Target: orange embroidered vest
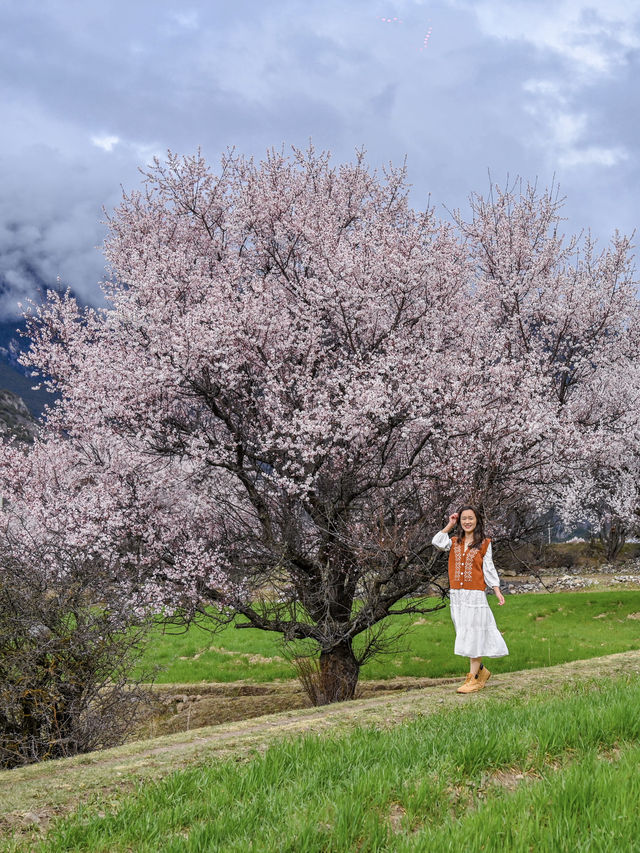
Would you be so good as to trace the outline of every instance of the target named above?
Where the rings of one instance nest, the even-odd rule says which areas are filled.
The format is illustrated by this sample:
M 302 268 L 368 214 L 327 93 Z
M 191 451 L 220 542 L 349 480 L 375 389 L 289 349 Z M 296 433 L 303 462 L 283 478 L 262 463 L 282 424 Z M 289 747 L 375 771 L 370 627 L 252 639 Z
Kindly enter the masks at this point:
M 464 553 L 464 544 L 456 538 L 452 538 L 448 564 L 449 583 L 451 589 L 471 589 L 484 591 L 486 586 L 483 571 L 483 559 L 491 540 L 487 538 L 478 546 L 470 546 Z

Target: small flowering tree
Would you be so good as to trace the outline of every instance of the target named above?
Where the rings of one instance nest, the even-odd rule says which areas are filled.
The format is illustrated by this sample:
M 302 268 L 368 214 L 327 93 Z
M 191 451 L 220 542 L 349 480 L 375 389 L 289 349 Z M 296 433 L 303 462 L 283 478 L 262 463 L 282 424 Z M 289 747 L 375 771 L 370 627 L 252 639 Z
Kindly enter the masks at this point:
M 289 158 L 273 152 L 260 164 L 229 154 L 215 176 L 199 156 L 155 163 L 142 193 L 128 194 L 111 220 L 106 252 L 114 276 L 105 289 L 112 306 L 106 311 L 80 310 L 72 298 L 55 295 L 31 316 L 29 362 L 62 394 L 48 417 L 49 440 L 73 448 L 75 486 L 69 531 L 102 530 L 104 552 L 117 547 L 128 554 L 124 579 L 139 603 L 190 618 L 205 611 L 208 618 L 278 632 L 288 641 L 307 641 L 319 652 L 320 702 L 352 697 L 362 663 L 379 647 L 386 616 L 424 612 L 440 605 L 418 595 L 439 573 L 429 541 L 449 508 L 463 498 L 480 502 L 497 529 L 508 530 L 518 519 L 578 482 L 572 473 L 615 424 L 620 405 L 600 386 L 607 369 L 617 378 L 628 358 L 620 333 L 636 324 L 627 242 L 619 238 L 603 256 L 578 256 L 574 240 L 564 247 L 557 230 L 557 204 L 547 195 L 506 193 L 490 203 L 474 196 L 472 222 L 458 221 L 458 232 L 408 204 L 405 170 L 389 169 L 382 180 L 367 169 L 362 155 L 337 169 L 311 148 Z
M 601 455 L 592 457 L 591 464 L 580 473 L 580 489 L 574 489 L 573 500 L 568 495 L 564 505 L 564 516 L 569 519 L 579 519 L 587 524 L 600 541 L 607 561 L 616 561 L 629 537 L 636 535 L 640 528 L 640 435 L 635 424 L 629 423 L 637 418 L 637 411 L 630 410 L 622 420 L 628 422 L 628 428 L 620 431 L 620 439 L 617 443 L 610 440 L 603 448 Z

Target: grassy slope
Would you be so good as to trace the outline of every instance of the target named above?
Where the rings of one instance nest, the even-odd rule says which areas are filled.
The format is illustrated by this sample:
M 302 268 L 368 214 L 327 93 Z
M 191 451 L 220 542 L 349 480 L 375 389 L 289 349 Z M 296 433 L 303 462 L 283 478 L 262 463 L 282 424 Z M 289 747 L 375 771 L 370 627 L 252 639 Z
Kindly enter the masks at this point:
M 640 613 L 640 590 L 624 591 L 545 594 L 507 597 L 505 606 L 500 608 L 492 595 L 489 599 L 510 651 L 509 657 L 495 661 L 492 668 L 498 673 L 552 665 L 566 661 L 640 648 L 640 620 L 629 617 Z M 238 630 L 230 626 L 220 633 L 212 634 L 199 628 L 193 628 L 185 634 L 169 635 L 158 631 L 149 645 L 147 659 L 164 667 L 157 680 L 161 683 L 232 682 L 242 679 L 261 682 L 292 678 L 294 674 L 291 666 L 285 658 L 278 636 L 253 629 Z M 448 608 L 422 617 L 394 617 L 393 630 L 411 627 L 411 632 L 402 638 L 398 651 L 364 665 L 361 679 L 382 679 L 395 677 L 441 677 L 457 675 L 466 668 L 464 661 L 453 655 L 454 632 Z
M 640 790 L 637 762 L 640 757 L 640 654 L 632 653 L 610 660 L 601 678 L 575 677 L 568 665 L 552 671 L 502 676 L 511 689 L 455 698 L 456 707 L 425 715 L 420 707 L 399 726 L 394 702 L 386 708 L 393 713 L 394 725 L 359 726 L 353 730 L 275 742 L 265 753 L 245 762 L 208 762 L 142 787 L 106 814 L 91 806 L 52 829 L 43 847 L 30 838 L 31 850 L 63 851 L 239 851 L 462 850 L 634 850 L 637 843 Z
M 395 723 L 492 697 L 504 701 L 531 693 L 554 694 L 566 683 L 579 685 L 601 672 L 608 677 L 632 671 L 640 675 L 640 651 L 631 651 L 592 661 L 587 659 L 599 654 L 640 647 L 640 591 L 531 595 L 508 599 L 505 607 L 496 611 L 511 650 L 511 657 L 491 663 L 494 674 L 488 690 L 475 697 L 459 697 L 450 685 L 355 701 L 348 704 L 286 712 L 237 723 L 227 724 L 130 744 L 115 750 L 0 773 L 0 799 L 12 825 L 21 824 L 20 815 L 32 810 L 42 814 L 44 821 L 80 802 L 94 802 L 93 808 L 102 808 L 105 802 L 116 801 L 141 778 L 161 779 L 174 769 L 232 756 L 237 759 L 263 748 L 283 736 L 313 731 L 343 732 L 362 725 L 385 726 L 391 718 Z M 258 653 L 252 650 L 251 632 L 230 630 L 218 637 L 196 630 L 180 637 L 156 638 L 153 647 L 171 658 L 192 644 L 192 658 L 200 648 L 214 644 L 220 648 L 219 657 L 228 668 L 227 681 L 253 675 L 262 668 L 262 681 L 290 675 L 287 663 L 267 660 L 277 648 L 271 635 L 255 632 L 252 644 L 260 644 Z M 459 672 L 462 663 L 451 654 L 453 634 L 447 611 L 434 614 L 415 627 L 408 639 L 411 649 L 383 660 L 377 673 L 387 678 L 417 668 L 420 676 Z M 193 660 L 177 661 L 184 681 L 197 681 L 196 675 L 221 678 L 204 653 Z M 585 659 L 548 668 L 548 660 L 571 661 L 575 657 Z M 524 671 L 507 673 L 518 662 Z
M 457 709 L 490 707 L 482 730 L 487 732 L 507 707 L 525 708 L 528 701 L 536 696 L 544 700 L 586 690 L 585 696 L 599 694 L 599 682 L 632 678 L 637 686 L 640 675 L 640 652 L 634 651 L 590 661 L 579 661 L 548 668 L 495 676 L 483 692 L 464 697 L 456 694 L 453 686 L 445 685 L 349 703 L 278 714 L 238 723 L 200 729 L 151 741 L 135 743 L 107 751 L 0 773 L 0 796 L 10 825 L 22 827 L 21 815 L 30 811 L 39 813 L 46 825 L 47 818 L 67 811 L 79 802 L 87 803 L 87 815 L 95 815 L 111 805 L 117 806 L 125 793 L 141 779 L 160 780 L 179 768 L 200 767 L 225 768 L 224 759 L 231 758 L 234 765 L 252 756 L 257 757 L 269 746 L 287 741 L 293 735 L 326 733 L 333 740 L 365 726 L 385 730 L 416 719 L 433 720 L 433 726 L 442 726 Z M 15 849 L 32 850 L 37 836 L 27 834 L 17 841 Z M 639 712 L 622 686 L 622 701 L 627 715 Z M 509 739 L 518 741 L 519 736 L 517 723 Z M 289 776 L 283 775 L 281 788 L 287 789 Z M 603 716 L 600 708 L 592 714 L 594 720 Z M 203 790 L 202 796 L 210 803 L 215 801 Z M 446 752 L 446 742 L 441 740 L 439 748 Z M 153 824 L 156 816 L 149 814 L 148 823 Z M 574 720 L 574 729 L 578 731 L 579 723 Z M 146 849 L 136 844 L 134 849 Z

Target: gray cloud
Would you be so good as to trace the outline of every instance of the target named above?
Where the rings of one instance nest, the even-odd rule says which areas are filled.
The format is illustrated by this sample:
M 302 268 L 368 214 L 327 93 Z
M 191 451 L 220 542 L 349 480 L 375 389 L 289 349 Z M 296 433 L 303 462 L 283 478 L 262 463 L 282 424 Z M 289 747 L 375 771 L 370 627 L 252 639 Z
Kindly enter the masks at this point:
M 58 278 L 71 285 L 82 298 L 94 303 L 100 296 L 97 282 L 104 277 L 104 259 L 96 247 L 103 242 L 101 203 L 117 200 L 118 183 L 102 172 L 96 158 L 79 160 L 64 156 L 55 150 L 43 145 L 26 145 L 20 156 L 4 156 L 0 162 L 2 173 L 2 193 L 0 197 L 0 318 L 17 313 L 17 302 L 35 296 L 39 287 L 55 284 Z
M 214 164 L 227 144 L 257 156 L 282 143 L 330 148 L 338 161 L 352 157 L 355 147 L 365 146 L 372 165 L 401 161 L 407 155 L 414 204 L 423 207 L 430 192 L 433 203 L 464 207 L 469 191 L 487 189 L 487 168 L 498 182 L 516 174 L 548 184 L 554 174 L 568 198 L 569 228 L 590 227 L 604 239 L 617 226 L 628 232 L 637 225 L 638 109 L 637 73 L 640 44 L 640 18 L 631 5 L 612 0 L 603 8 L 578 0 L 534 3 L 517 0 L 457 0 L 326 3 L 244 1 L 232 4 L 154 2 L 89 4 L 76 0 L 40 1 L 2 5 L 0 28 L 0 95 L 3 99 L 5 124 L 0 163 L 0 313 L 14 313 L 16 299 L 34 293 L 38 283 L 61 279 L 89 301 L 98 301 L 104 261 L 94 247 L 102 242 L 101 208 L 116 204 L 121 183 L 130 188 L 140 180 L 135 168 L 168 148 L 190 154 L 199 144 Z M 384 24 L 379 18 L 397 14 L 403 24 Z M 433 28 L 427 50 L 420 50 L 428 27 Z

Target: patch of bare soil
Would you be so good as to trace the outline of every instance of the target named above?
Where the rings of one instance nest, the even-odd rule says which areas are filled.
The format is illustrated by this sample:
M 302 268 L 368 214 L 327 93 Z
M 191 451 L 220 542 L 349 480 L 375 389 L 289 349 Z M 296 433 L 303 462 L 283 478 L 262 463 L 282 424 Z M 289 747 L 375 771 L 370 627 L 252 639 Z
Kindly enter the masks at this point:
M 137 740 L 192 730 L 197 728 L 250 719 L 279 712 L 313 707 L 307 695 L 297 680 L 268 684 L 228 683 L 156 685 L 154 690 L 157 700 L 153 709 L 141 722 L 130 740 Z M 459 677 L 434 679 L 426 678 L 399 678 L 363 682 L 359 685 L 356 698 L 365 699 L 377 696 L 459 682 Z
M 3 814 L 0 825 L 5 832 L 38 833 L 52 817 L 67 812 L 83 802 L 106 808 L 141 780 L 157 780 L 178 769 L 232 757 L 239 761 L 246 760 L 280 738 L 309 733 L 340 733 L 361 725 L 373 725 L 383 729 L 410 719 L 472 702 L 482 702 L 489 696 L 507 700 L 519 695 L 550 694 L 564 690 L 570 685 L 624 676 L 640 677 L 640 651 L 636 650 L 588 660 L 571 662 L 551 667 L 495 675 L 485 690 L 469 695 L 456 694 L 454 683 L 460 679 L 398 679 L 393 682 L 363 684 L 363 695 L 353 701 L 317 707 L 295 707 L 251 719 L 237 720 L 129 743 L 117 748 L 0 772 L 0 799 Z M 192 695 L 196 698 L 172 715 L 184 714 L 188 706 L 217 698 L 230 702 L 234 697 L 224 693 L 231 685 L 201 685 L 175 686 L 165 688 L 166 694 L 175 691 L 174 698 Z M 268 691 L 277 685 L 245 685 L 241 685 L 245 698 L 269 700 Z M 289 700 L 293 703 L 303 701 L 298 689 L 291 683 Z M 365 690 L 377 691 L 376 695 L 365 695 Z

